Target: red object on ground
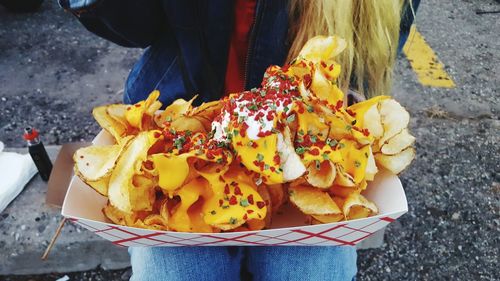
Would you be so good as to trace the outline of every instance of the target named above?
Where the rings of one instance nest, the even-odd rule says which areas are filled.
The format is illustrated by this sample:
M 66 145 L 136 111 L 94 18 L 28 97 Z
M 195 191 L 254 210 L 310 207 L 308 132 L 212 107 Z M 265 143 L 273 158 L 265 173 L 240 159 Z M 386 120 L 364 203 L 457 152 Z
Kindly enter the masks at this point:
M 244 91 L 245 69 L 250 33 L 254 21 L 256 2 L 256 0 L 237 0 L 235 4 L 234 17 L 234 28 L 231 36 L 225 80 L 225 94 Z
M 38 139 L 39 134 L 37 130 L 33 128 L 31 131 L 31 133 L 25 133 L 23 134 L 23 138 L 27 141 L 32 141 L 36 139 L 37 137 Z

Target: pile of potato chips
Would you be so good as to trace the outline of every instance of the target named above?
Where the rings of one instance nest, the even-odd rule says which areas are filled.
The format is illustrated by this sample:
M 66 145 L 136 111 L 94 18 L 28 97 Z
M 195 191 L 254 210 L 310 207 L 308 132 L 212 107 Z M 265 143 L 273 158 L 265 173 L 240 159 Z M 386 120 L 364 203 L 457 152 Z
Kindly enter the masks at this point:
M 399 103 L 384 95 L 346 107 L 343 95 L 336 83 L 341 68 L 333 59 L 345 48 L 345 41 L 337 37 L 316 37 L 308 41 L 297 58 L 284 67 L 272 66 L 266 71 L 261 87 L 240 93 L 234 93 L 220 100 L 193 107 L 192 102 L 179 99 L 160 112 L 159 92 L 154 90 L 146 100 L 133 105 L 115 104 L 95 108 L 93 114 L 98 123 L 117 141 L 114 145 L 95 145 L 80 149 L 74 154 L 75 172 L 84 182 L 109 199 L 103 213 L 116 224 L 153 229 L 187 232 L 211 232 L 257 230 L 269 226 L 272 217 L 285 202 L 290 202 L 311 219 L 311 223 L 328 223 L 371 216 L 378 212 L 377 206 L 360 194 L 381 168 L 397 174 L 409 165 L 415 156 L 413 145 L 415 138 L 408 133 L 409 114 Z

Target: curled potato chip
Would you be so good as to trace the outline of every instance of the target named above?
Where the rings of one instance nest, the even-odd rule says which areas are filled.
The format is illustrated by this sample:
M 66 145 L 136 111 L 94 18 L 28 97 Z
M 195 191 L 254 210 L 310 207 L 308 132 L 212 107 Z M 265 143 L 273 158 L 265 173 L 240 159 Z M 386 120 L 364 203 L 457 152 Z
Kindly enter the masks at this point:
M 368 157 L 365 170 L 365 180 L 367 180 L 372 181 L 378 171 L 373 153 L 371 146 L 370 147 L 369 145 Z
M 384 154 L 389 155 L 393 155 L 398 153 L 402 151 L 412 145 L 413 145 L 416 139 L 409 133 L 408 129 L 405 128 L 399 133 L 386 141 L 381 148 L 381 152 Z
M 361 188 L 357 187 L 358 186 L 348 187 L 338 185 L 334 185 L 329 189 L 329 193 L 335 196 L 334 198 L 340 197 L 344 198 L 348 197 L 351 193 L 356 192 L 354 193 L 359 193 L 361 192 Z
M 122 145 L 109 145 L 103 146 L 91 145 L 93 146 L 84 147 L 77 150 L 73 156 L 73 158 L 75 165 L 75 172 L 85 181 L 97 181 L 111 174 L 118 158 L 123 147 Z
M 189 116 L 180 116 L 171 123 L 171 128 L 172 128 L 178 131 L 182 131 L 201 132 L 206 133 L 205 125 L 201 122 L 198 118 Z
M 106 111 L 110 117 L 111 117 L 116 121 L 123 125 L 126 129 L 128 127 L 128 123 L 126 119 L 126 113 L 128 105 L 124 104 L 111 104 L 106 107 Z
M 138 102 L 133 105 L 127 107 L 125 114 L 126 119 L 129 125 L 140 130 L 148 130 L 153 128 L 153 117 L 155 113 L 161 106 L 161 104 L 158 100 L 160 93 L 157 89 L 150 94 L 146 100 Z
M 272 205 L 272 201 L 270 193 L 268 187 L 262 184 L 257 187 L 257 190 L 260 196 L 261 196 L 267 207 L 267 211 L 265 216 L 263 220 L 259 220 L 264 222 L 265 226 L 270 226 L 271 222 L 271 218 L 274 206 Z
M 410 147 L 397 154 L 393 155 L 387 155 L 379 153 L 375 154 L 375 159 L 378 164 L 383 167 L 390 171 L 394 174 L 398 174 L 403 171 L 407 167 L 408 167 L 415 157 L 416 153 L 414 148 Z
M 310 215 L 328 215 L 341 214 L 342 212 L 336 204 L 332 199 L 328 193 L 316 188 L 302 185 L 297 186 L 290 186 L 289 191 L 290 201 L 305 214 Z
M 341 213 L 337 214 L 323 215 L 311 215 L 311 217 L 321 223 L 331 223 L 338 222 L 344 219 L 344 215 Z
M 310 89 L 314 94 L 318 98 L 326 101 L 330 104 L 336 104 L 336 101 L 343 100 L 344 96 L 343 92 L 335 85 L 328 79 L 325 76 L 321 71 L 317 70 L 314 73 L 311 84 Z
M 211 121 L 212 120 L 219 114 L 220 114 L 223 104 L 223 103 L 217 100 L 218 101 L 206 102 L 208 103 L 203 103 L 199 106 L 192 109 L 192 111 L 187 115 L 195 117 L 200 117 Z
M 133 184 L 134 175 L 139 172 L 142 162 L 146 161 L 148 149 L 157 141 L 155 131 L 149 131 L 147 132 L 141 132 L 128 143 L 118 159 L 117 163 L 112 173 L 110 178 L 108 194 L 111 204 L 123 212 L 130 213 L 133 211 L 147 211 L 151 210 L 154 199 L 154 189 L 150 186 L 145 185 L 135 186 Z M 141 202 L 140 206 L 134 205 L 134 202 Z
M 309 165 L 307 169 L 308 173 L 306 175 L 306 179 L 309 184 L 315 187 L 321 188 L 325 189 L 330 187 L 333 183 L 335 179 L 336 175 L 336 168 L 334 164 L 329 160 L 322 161 L 318 167 L 314 161 Z
M 134 226 L 134 225 L 138 220 L 143 219 L 148 216 L 149 212 L 135 212 L 127 213 L 120 210 L 115 207 L 108 201 L 106 205 L 102 210 L 103 214 L 110 220 L 114 223 L 116 224 L 130 226 Z
M 119 143 L 122 138 L 127 132 L 127 127 L 110 116 L 107 112 L 107 106 L 100 106 L 94 108 L 92 112 L 94 118 L 102 128 L 112 135 L 117 142 Z
M 191 99 L 192 100 L 187 101 L 183 99 L 178 99 L 173 102 L 173 103 L 166 107 L 164 111 L 159 114 L 155 116 L 154 120 L 156 124 L 160 127 L 164 127 L 164 123 L 166 122 L 170 122 L 176 119 L 185 114 L 192 109 L 192 103 L 197 96 L 196 96 Z
M 379 140 L 379 145 L 382 146 L 385 142 L 399 133 L 408 126 L 410 117 L 409 114 L 399 103 L 392 99 L 388 99 L 380 101 L 379 105 L 379 109 L 381 120 L 384 130 L 384 134 Z
M 299 57 L 300 57 L 313 62 L 323 61 L 327 61 L 333 58 L 342 52 L 345 48 L 347 44 L 345 40 L 339 37 L 335 36 L 315 36 L 307 41 L 299 53 Z
M 108 194 L 109 176 L 98 180 L 94 181 L 83 180 L 86 184 L 90 186 L 95 190 L 102 195 L 107 196 Z
M 271 185 L 267 186 L 271 202 L 272 210 L 274 214 L 284 203 L 286 199 L 285 194 L 285 189 L 283 184 L 273 184 L 275 185 Z
M 343 206 L 343 212 L 347 220 L 365 218 L 374 215 L 378 213 L 378 209 L 375 204 L 367 199 L 359 193 L 351 193 L 345 200 Z

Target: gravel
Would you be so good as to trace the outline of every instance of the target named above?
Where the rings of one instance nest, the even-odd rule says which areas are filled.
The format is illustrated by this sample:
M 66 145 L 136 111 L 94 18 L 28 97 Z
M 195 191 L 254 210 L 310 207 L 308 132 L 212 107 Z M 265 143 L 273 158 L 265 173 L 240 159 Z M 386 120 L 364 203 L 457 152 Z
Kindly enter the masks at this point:
M 454 89 L 430 88 L 420 85 L 406 60 L 402 57 L 398 62 L 395 73 L 394 96 L 412 112 L 411 128 L 417 139 L 417 158 L 411 167 L 400 176 L 408 196 L 409 212 L 388 227 L 385 244 L 380 248 L 360 251 L 358 280 L 500 280 L 500 271 L 498 267 L 500 227 L 500 126 L 499 115 L 500 65 L 499 14 L 476 14 L 477 10 L 500 11 L 500 5 L 496 1 L 431 0 L 422 2 L 417 21 L 419 30 L 443 62 L 457 85 Z M 40 12 L 30 15 L 12 15 L 0 9 L 0 118 L 0 139 L 8 146 L 21 147 L 25 144 L 20 138 L 22 128 L 29 124 L 39 128 L 46 143 L 55 144 L 77 140 L 90 140 L 98 130 L 90 114 L 93 105 L 121 101 L 121 90 L 128 71 L 141 51 L 122 48 L 90 35 L 73 19 L 62 11 L 51 1 L 46 1 Z M 108 271 L 97 269 L 93 271 L 67 274 L 73 280 L 122 280 L 128 276 L 128 270 Z M 55 280 L 65 274 L 53 274 L 40 276 L 3 276 L 4 280 Z

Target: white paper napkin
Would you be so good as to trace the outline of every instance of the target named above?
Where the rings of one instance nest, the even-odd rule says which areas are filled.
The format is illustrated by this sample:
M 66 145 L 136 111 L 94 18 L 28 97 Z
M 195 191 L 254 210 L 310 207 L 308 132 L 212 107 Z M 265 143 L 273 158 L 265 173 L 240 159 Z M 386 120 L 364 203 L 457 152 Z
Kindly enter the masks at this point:
M 18 194 L 22 191 L 24 187 L 37 172 L 37 169 L 30 155 L 28 154 L 22 154 L 11 152 L 3 152 L 4 144 L 0 141 L 0 213 L 4 210 L 11 201 L 16 198 Z

